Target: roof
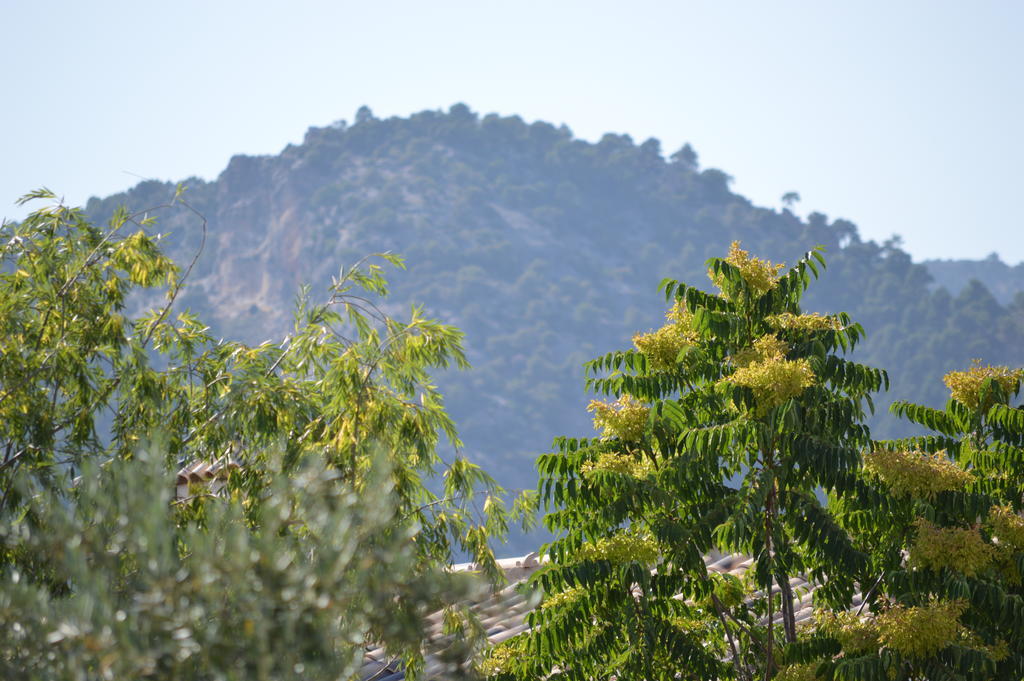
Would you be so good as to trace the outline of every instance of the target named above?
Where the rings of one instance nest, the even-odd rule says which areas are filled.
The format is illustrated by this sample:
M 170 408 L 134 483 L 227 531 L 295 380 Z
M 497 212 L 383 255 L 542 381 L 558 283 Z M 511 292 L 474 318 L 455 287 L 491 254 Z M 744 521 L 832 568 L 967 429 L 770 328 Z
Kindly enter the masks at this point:
M 470 606 L 472 610 L 479 618 L 490 644 L 496 644 L 528 629 L 524 618 L 538 603 L 521 592 L 516 588 L 541 566 L 536 553 L 521 557 L 497 560 L 510 583 Z M 387 657 L 382 648 L 377 647 L 367 650 L 358 678 L 362 681 L 397 681 L 406 678 L 399 661 Z M 427 655 L 421 679 L 442 679 L 446 667 L 433 656 Z M 444 640 L 442 614 L 438 612 L 428 618 L 430 627 L 426 634 L 429 639 Z M 456 571 L 472 571 L 476 567 L 471 562 L 454 566 Z
M 517 587 L 531 576 L 546 560 L 534 553 L 525 556 L 497 560 L 509 583 L 471 606 L 472 611 L 480 618 L 490 644 L 497 644 L 528 629 L 525 617 L 538 605 L 537 600 L 522 593 Z M 367 650 L 358 678 L 362 681 L 398 681 L 406 678 L 399 662 L 386 656 L 382 648 L 376 647 Z M 753 562 L 751 558 L 740 554 L 729 555 L 713 552 L 703 557 L 709 572 L 742 576 Z M 797 624 L 812 617 L 812 593 L 815 587 L 801 576 L 790 578 L 790 585 L 797 600 L 794 607 Z M 428 654 L 421 679 L 442 679 L 445 671 L 444 665 Z M 429 639 L 443 640 L 441 612 L 429 617 L 430 627 L 426 634 Z M 457 571 L 472 571 L 475 567 L 471 562 L 454 566 Z M 859 593 L 853 598 L 852 607 L 859 606 L 861 599 Z M 781 621 L 782 614 L 775 615 Z
M 176 474 L 175 491 L 175 499 L 181 501 L 193 497 L 192 485 L 204 485 L 203 493 L 212 494 L 219 494 L 231 471 L 241 468 L 240 464 L 233 460 L 222 458 L 214 461 L 202 461 L 198 460 L 181 467 Z

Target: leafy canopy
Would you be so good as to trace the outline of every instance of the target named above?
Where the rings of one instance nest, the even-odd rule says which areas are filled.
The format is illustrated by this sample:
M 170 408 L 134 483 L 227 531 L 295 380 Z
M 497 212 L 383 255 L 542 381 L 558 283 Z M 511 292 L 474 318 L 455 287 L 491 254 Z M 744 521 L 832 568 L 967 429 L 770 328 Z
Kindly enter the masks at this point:
M 863 331 L 845 315 L 804 315 L 799 300 L 824 262 L 815 250 L 789 270 L 748 255 L 735 243 L 727 258 L 708 261 L 717 295 L 666 279 L 663 286 L 672 305 L 664 329 L 634 337 L 635 350 L 616 351 L 589 363 L 588 388 L 617 399 L 591 404 L 600 438 L 555 440 L 558 451 L 538 459 L 546 525 L 559 536 L 548 548 L 551 562 L 533 580 L 545 598 L 530 620 L 534 629 L 493 649 L 481 667 L 492 678 L 822 680 L 1024 679 L 1022 575 L 1024 559 L 1024 408 L 1012 405 L 1024 372 L 977 365 L 945 375 L 951 396 L 944 411 L 898 401 L 892 411 L 937 433 L 892 441 L 873 441 L 865 424 L 873 393 L 889 386 L 886 373 L 842 358 L 861 340 Z M 702 556 L 750 555 L 749 567 L 738 575 L 714 573 Z M 809 578 L 814 596 L 792 592 L 791 576 Z M 815 613 L 797 626 L 796 610 L 810 607 Z
M 863 423 L 873 392 L 888 385 L 885 373 L 841 358 L 861 340 L 863 330 L 843 314 L 826 317 L 801 312 L 800 298 L 825 261 L 815 250 L 789 269 L 752 256 L 734 243 L 727 257 L 708 261 L 708 274 L 719 293 L 710 293 L 667 279 L 662 285 L 671 306 L 663 329 L 634 337 L 635 348 L 611 353 L 588 363 L 587 388 L 616 400 L 590 403 L 601 437 L 556 439 L 557 452 L 539 457 L 541 500 L 549 511 L 544 523 L 560 537 L 548 547 L 551 563 L 534 579 L 547 598 L 532 618 L 533 631 L 504 645 L 526 654 L 493 657 L 488 669 L 495 677 L 538 678 L 551 674 L 565 678 L 676 679 L 751 679 L 780 670 L 779 650 L 799 643 L 789 577 L 804 573 L 825 584 L 817 593 L 822 604 L 837 608 L 848 602 L 869 564 L 865 553 L 857 549 L 820 500 L 821 489 L 849 495 L 857 491 L 860 450 L 871 441 Z M 702 555 L 736 552 L 754 557 L 743 579 L 707 569 Z
M 200 252 L 183 271 L 162 253 L 152 230 L 154 209 L 132 214 L 120 209 L 102 229 L 43 190 L 24 197 L 52 201 L 19 223 L 5 223 L 0 231 L 0 522 L 0 579 L 21 595 L 5 604 L 13 619 L 48 631 L 23 653 L 49 661 L 59 647 L 45 646 L 90 598 L 102 598 L 96 579 L 122 584 L 88 617 L 94 629 L 103 613 L 138 612 L 141 631 L 152 625 L 171 638 L 212 625 L 211 594 L 243 574 L 246 563 L 282 560 L 323 588 L 356 589 L 360 583 L 397 596 L 388 612 L 424 616 L 428 596 L 436 609 L 455 602 L 440 597 L 448 587 L 413 588 L 465 551 L 491 579 L 501 579 L 487 538 L 502 536 L 510 523 L 502 489 L 484 471 L 461 456 L 445 463 L 437 452 L 443 437 L 460 444 L 430 372 L 450 366 L 467 367 L 459 330 L 428 318 L 415 306 L 405 321 L 385 313 L 377 301 L 389 292 L 382 265 L 403 266 L 399 258 L 387 254 L 365 259 L 337 274 L 325 303 L 311 303 L 307 290 L 300 294 L 292 331 L 283 339 L 254 346 L 214 338 L 196 316 L 173 306 Z M 84 645 L 82 673 L 136 674 L 142 661 L 129 659 L 139 641 L 118 638 L 133 626 L 127 623 Z M 154 486 L 174 487 L 172 473 L 183 462 L 236 463 L 226 481 L 227 507 L 202 486 L 170 505 Z M 415 668 L 421 651 L 411 638 L 356 618 L 341 639 L 349 647 L 323 658 L 324 665 L 347 660 L 354 647 L 374 632 Z M 138 600 L 179 593 L 179 601 L 196 603 L 197 612 L 179 614 L 186 628 L 164 629 L 151 618 L 164 617 Z M 304 495 L 284 481 L 311 470 L 330 479 L 337 492 Z M 265 588 L 269 604 L 290 600 L 288 581 L 238 585 L 244 601 Z M 96 540 L 59 553 L 41 537 L 68 538 L 95 523 Z M 207 581 L 206 571 L 231 542 L 254 547 Z M 395 566 L 395 574 L 343 575 L 364 565 L 360 553 Z M 347 611 L 341 602 L 319 614 L 299 608 L 294 615 L 310 627 Z M 101 503 L 113 487 L 133 485 L 138 477 L 143 490 Z M 126 465 L 154 442 L 160 445 L 145 460 L 156 472 Z M 126 542 L 119 563 L 96 558 L 106 541 L 110 550 Z M 104 565 L 93 578 L 71 570 L 74 562 Z M 8 665 L 23 661 L 22 644 L 4 649 Z M 168 653 L 184 664 L 184 649 L 167 639 Z M 105 651 L 124 648 L 124 663 L 104 660 Z M 318 545 L 329 520 L 343 534 L 322 537 L 332 546 Z M 205 669 L 210 649 L 188 662 Z M 206 630 L 206 647 L 226 634 Z M 179 579 L 201 581 L 173 587 L 163 580 Z M 341 527 L 368 518 L 358 530 Z M 32 602 L 44 604 L 33 616 Z

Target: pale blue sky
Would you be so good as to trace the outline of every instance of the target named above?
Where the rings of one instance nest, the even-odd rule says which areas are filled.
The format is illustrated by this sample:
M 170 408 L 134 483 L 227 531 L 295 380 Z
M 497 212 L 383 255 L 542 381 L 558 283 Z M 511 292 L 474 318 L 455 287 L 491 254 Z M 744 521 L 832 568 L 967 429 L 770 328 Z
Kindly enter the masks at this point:
M 141 176 L 175 180 L 194 175 L 213 179 L 235 153 L 272 154 L 301 139 L 305 128 L 352 116 L 365 103 L 381 118 L 464 102 L 480 113 L 496 112 L 566 124 L 579 136 L 594 140 L 609 131 L 659 139 L 669 154 L 689 140 L 705 164 L 735 176 L 734 188 L 762 205 L 777 206 L 784 191 L 801 193 L 800 213 L 816 210 L 855 221 L 869 239 L 900 233 L 913 257 L 982 257 L 995 250 L 1013 265 L 1024 259 L 1024 181 L 1024 3 L 1014 1 L 702 2 L 413 1 L 315 2 L 290 1 L 62 2 L 0 0 L 0 153 L 0 215 L 16 218 L 15 197 L 44 184 L 77 203 L 131 186 Z

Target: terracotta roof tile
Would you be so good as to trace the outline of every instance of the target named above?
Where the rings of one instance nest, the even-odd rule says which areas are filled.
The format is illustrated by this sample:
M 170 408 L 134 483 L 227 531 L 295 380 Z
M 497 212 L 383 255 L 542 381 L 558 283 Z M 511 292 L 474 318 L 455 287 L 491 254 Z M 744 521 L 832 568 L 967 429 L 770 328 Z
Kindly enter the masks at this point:
M 207 486 L 206 493 L 216 494 L 224 487 L 224 482 L 232 471 L 241 468 L 239 463 L 230 459 L 223 458 L 211 461 L 195 461 L 181 466 L 176 474 L 175 493 L 176 500 L 188 499 L 193 493 L 190 488 L 194 485 L 203 485 Z

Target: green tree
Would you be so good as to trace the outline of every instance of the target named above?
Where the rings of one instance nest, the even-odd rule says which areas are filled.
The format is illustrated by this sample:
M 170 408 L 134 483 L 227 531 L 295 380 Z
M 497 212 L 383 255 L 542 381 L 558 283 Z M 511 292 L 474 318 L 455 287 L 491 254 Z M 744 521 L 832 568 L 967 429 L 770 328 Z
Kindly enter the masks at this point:
M 102 467 L 91 460 L 83 465 L 82 481 L 65 503 L 56 503 L 49 491 L 24 474 L 19 476 L 31 524 L 8 515 L 0 523 L 0 539 L 20 552 L 20 562 L 0 573 L 0 676 L 9 680 L 184 679 L 196 680 L 345 679 L 357 675 L 367 646 L 386 642 L 390 654 L 414 662 L 425 652 L 435 652 L 453 678 L 468 677 L 474 637 L 428 639 L 426 616 L 439 606 L 475 597 L 482 585 L 468 575 L 420 565 L 415 546 L 415 525 L 402 518 L 384 457 L 378 457 L 367 473 L 376 493 L 360 495 L 321 460 L 281 470 L 282 457 L 272 457 L 259 523 L 253 527 L 247 498 L 236 495 L 205 506 L 202 525 L 186 521 L 187 509 L 172 506 L 173 478 L 167 474 L 160 445 L 139 447 L 132 459 L 116 459 Z
M 893 412 L 935 433 L 879 443 L 865 456 L 864 481 L 884 491 L 884 496 L 867 504 L 854 497 L 835 504 L 840 519 L 863 550 L 869 553 L 875 574 L 858 617 L 831 622 L 831 634 L 844 646 L 844 659 L 833 664 L 844 671 L 843 678 L 882 679 L 958 678 L 975 680 L 1024 679 L 1024 591 L 1021 586 L 1024 551 L 1024 409 L 1012 404 L 1021 387 L 1022 371 L 976 364 L 966 370 L 949 372 L 944 378 L 951 395 L 943 410 L 906 402 L 893 403 Z M 849 644 L 851 628 L 858 630 L 861 641 L 853 650 Z
M 0 546 L 0 564 L 5 582 L 49 589 L 54 597 L 77 598 L 79 580 L 59 578 L 63 557 L 31 549 L 26 539 L 44 533 L 54 505 L 69 505 L 80 523 L 94 510 L 80 506 L 80 487 L 105 467 L 132 459 L 146 442 L 160 441 L 164 481 L 170 491 L 178 461 L 236 462 L 241 466 L 227 479 L 227 493 L 254 533 L 267 524 L 268 501 L 279 478 L 312 466 L 328 469 L 338 487 L 364 497 L 380 495 L 393 503 L 391 522 L 374 524 L 382 560 L 404 541 L 399 563 L 411 555 L 415 574 L 434 574 L 458 552 L 466 552 L 492 580 L 501 579 L 487 538 L 503 536 L 509 521 L 501 489 L 487 474 L 461 456 L 445 463 L 436 451 L 441 438 L 460 445 L 430 372 L 450 366 L 467 367 L 458 329 L 428 319 L 415 307 L 406 322 L 386 314 L 376 302 L 389 291 L 380 262 L 401 266 L 399 258 L 386 254 L 340 271 L 324 304 L 311 304 L 305 291 L 300 295 L 293 331 L 283 340 L 254 346 L 214 339 L 196 316 L 173 306 L 196 259 L 183 272 L 160 251 L 157 237 L 150 235 L 153 210 L 135 214 L 120 209 L 103 229 L 88 222 L 80 211 L 55 202 L 30 214 L 23 222 L 3 224 L 0 242 L 0 519 L 8 525 Z M 199 490 L 174 508 L 179 558 L 193 554 L 195 531 L 224 516 L 216 500 Z M 124 580 L 148 583 L 143 564 L 126 557 Z M 422 599 L 406 602 L 400 588 L 392 610 L 423 608 Z M 398 650 L 414 665 L 419 651 L 399 641 Z M 303 520 L 295 525 L 296 537 L 309 537 L 312 531 Z M 23 200 L 55 198 L 48 191 L 38 191 Z M 353 546 L 363 546 L 373 538 L 356 534 Z M 380 517 L 376 504 L 367 504 L 365 512 Z M 124 506 L 122 518 L 139 517 Z
M 727 259 L 710 259 L 708 274 L 721 293 L 711 294 L 667 279 L 662 285 L 673 304 L 665 327 L 633 338 L 636 349 L 611 353 L 588 364 L 588 387 L 617 401 L 590 403 L 601 438 L 557 440 L 558 452 L 540 457 L 540 496 L 549 512 L 544 523 L 560 537 L 547 547 L 552 563 L 534 578 L 546 597 L 532 617 L 533 631 L 492 652 L 485 669 L 497 677 L 540 678 L 550 674 L 575 679 L 736 679 L 772 678 L 780 668 L 779 650 L 799 647 L 789 577 L 802 573 L 822 584 L 816 596 L 823 605 L 845 608 L 868 567 L 867 556 L 856 548 L 817 496 L 822 489 L 842 495 L 856 491 L 860 450 L 871 441 L 863 421 L 871 393 L 887 385 L 884 372 L 850 362 L 836 354 L 854 349 L 863 332 L 843 314 L 828 317 L 800 312 L 800 297 L 825 261 L 815 250 L 789 270 L 751 256 L 734 243 Z M 713 550 L 744 553 L 754 558 L 746 581 L 710 573 L 701 557 Z

